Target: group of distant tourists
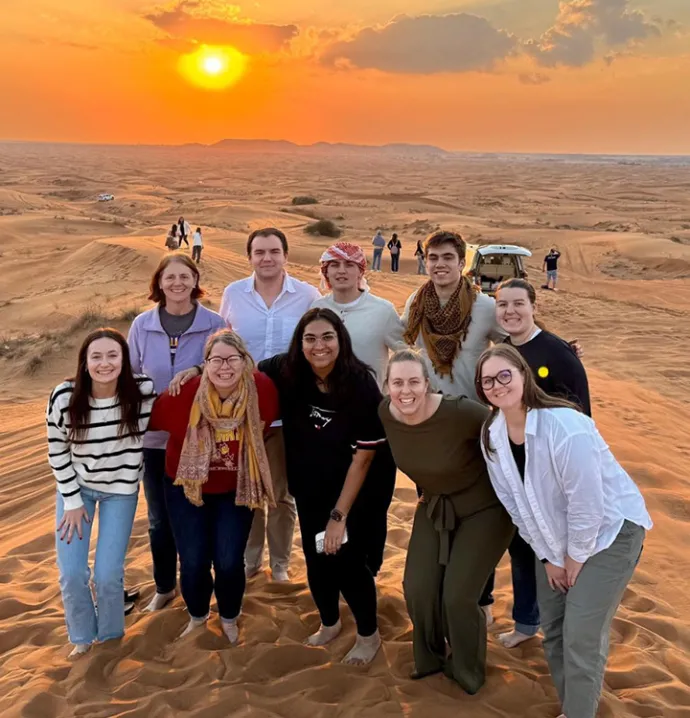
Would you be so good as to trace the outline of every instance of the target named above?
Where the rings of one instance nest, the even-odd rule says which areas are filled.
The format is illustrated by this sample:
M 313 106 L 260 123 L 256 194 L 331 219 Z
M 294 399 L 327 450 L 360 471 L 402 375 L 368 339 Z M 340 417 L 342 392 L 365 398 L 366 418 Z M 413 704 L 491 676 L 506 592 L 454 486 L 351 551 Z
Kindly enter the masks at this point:
M 170 229 L 166 237 L 165 246 L 172 251 L 182 248 L 183 243 L 190 247 L 188 238 L 191 233 L 191 225 L 181 216 L 177 222 L 172 224 Z M 201 227 L 197 227 L 192 238 L 192 259 L 198 264 L 200 263 L 203 244 L 202 232 Z
M 124 590 L 124 564 L 143 473 L 155 589 L 146 610 L 159 612 L 173 600 L 179 587 L 189 616 L 182 637 L 200 629 L 210 618 L 214 593 L 221 627 L 231 645 L 239 641 L 245 583 L 262 571 L 266 542 L 272 581 L 290 582 L 290 553 L 297 519 L 310 589 L 321 623 L 304 641 L 309 646 L 325 646 L 342 631 L 339 600 L 342 594 L 356 622 L 356 638 L 343 662 L 367 666 L 381 648 L 375 579 L 384 559 L 388 514 L 398 468 L 416 484 L 419 492 L 402 584 L 413 631 L 413 680 L 442 672 L 472 695 L 484 685 L 494 570 L 507 549 L 511 558 L 514 628 L 498 638 L 509 649 L 542 631 L 544 649 L 564 717 L 593 718 L 601 695 L 611 622 L 640 557 L 646 532 L 653 526 L 640 491 L 610 451 L 593 422 L 581 347 L 550 333 L 535 316 L 535 289 L 525 279 L 508 279 L 491 299 L 462 275 L 467 247 L 458 233 L 438 230 L 420 245 L 429 279 L 410 296 L 401 317 L 390 302 L 371 293 L 365 278 L 368 262 L 360 246 L 338 241 L 320 256 L 321 291 L 287 274 L 288 243 L 283 231 L 269 227 L 251 232 L 245 248 L 253 274 L 226 286 L 218 314 L 204 307 L 199 266 L 183 253 L 166 254 L 153 274 L 148 295 L 155 306 L 136 317 L 126 339 L 114 329 L 97 329 L 83 340 L 74 377 L 54 388 L 47 407 L 49 461 L 57 481 L 57 553 L 61 588 L 72 657 L 87 652 L 93 643 L 121 637 L 134 592 Z M 91 525 L 98 507 L 99 526 L 92 597 L 88 556 Z

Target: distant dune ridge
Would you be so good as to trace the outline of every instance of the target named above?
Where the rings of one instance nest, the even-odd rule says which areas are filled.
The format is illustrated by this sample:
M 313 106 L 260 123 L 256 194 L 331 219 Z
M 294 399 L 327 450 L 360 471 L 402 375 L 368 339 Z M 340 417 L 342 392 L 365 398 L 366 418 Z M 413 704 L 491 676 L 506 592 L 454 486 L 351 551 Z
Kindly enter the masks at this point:
M 290 273 L 318 285 L 318 257 L 331 240 L 304 234 L 303 227 L 322 217 L 342 227 L 344 240 L 362 243 L 369 256 L 374 231 L 397 232 L 403 243 L 400 275 L 393 276 L 385 253 L 382 273 L 368 276 L 373 291 L 400 307 L 424 279 L 416 276 L 415 243 L 437 225 L 458 230 L 473 244 L 512 243 L 530 247 L 529 278 L 540 285 L 542 258 L 554 243 L 562 252 L 561 293 L 539 293 L 539 313 L 551 330 L 583 344 L 597 426 L 642 489 L 655 522 L 638 569 L 613 625 L 612 648 L 600 716 L 690 717 L 690 596 L 685 588 L 690 570 L 690 453 L 688 446 L 690 383 L 687 342 L 690 313 L 690 165 L 675 160 L 603 158 L 582 160 L 458 155 L 440 150 L 399 150 L 288 148 L 279 152 L 233 140 L 221 147 L 151 148 L 0 143 L 0 377 L 0 690 L 3 718 L 204 717 L 366 718 L 554 717 L 558 707 L 539 639 L 509 652 L 490 636 L 487 685 L 473 698 L 440 676 L 412 683 L 411 629 L 403 598 L 401 580 L 416 496 L 412 483 L 401 474 L 391 509 L 386 559 L 378 581 L 382 651 L 366 671 L 339 664 L 356 630 L 348 610 L 343 610 L 344 634 L 326 649 L 306 648 L 301 642 L 319 623 L 308 589 L 298 534 L 295 540 L 291 585 L 275 585 L 262 575 L 249 583 L 243 610 L 240 646 L 228 649 L 214 614 L 208 629 L 172 644 L 186 622 L 182 601 L 155 615 L 141 613 L 153 591 L 143 491 L 127 560 L 127 584 L 143 587 L 123 640 L 99 646 L 82 659 L 70 664 L 54 555 L 54 482 L 47 465 L 43 414 L 50 389 L 74 371 L 77 346 L 90 327 L 108 323 L 126 332 L 133 315 L 147 307 L 148 281 L 164 250 L 165 232 L 180 215 L 205 231 L 201 279 L 216 310 L 225 284 L 248 274 L 245 247 L 248 231 L 271 224 L 285 229 L 290 243 Z M 510 626 L 510 573 L 505 559 L 498 570 L 495 633 Z M 295 196 L 314 196 L 318 205 L 291 206 Z M 99 192 L 113 192 L 114 202 L 98 203 Z M 271 152 L 270 164 L 256 161 Z

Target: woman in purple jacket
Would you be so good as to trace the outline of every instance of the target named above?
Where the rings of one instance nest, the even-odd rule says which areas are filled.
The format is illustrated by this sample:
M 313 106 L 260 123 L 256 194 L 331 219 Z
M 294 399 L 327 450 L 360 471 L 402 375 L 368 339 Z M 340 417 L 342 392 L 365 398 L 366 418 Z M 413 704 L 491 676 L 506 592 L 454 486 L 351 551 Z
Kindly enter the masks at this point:
M 153 380 L 156 393 L 160 394 L 165 390 L 176 373 L 203 363 L 205 343 L 209 336 L 227 325 L 220 315 L 202 306 L 198 301 L 206 292 L 199 286 L 200 274 L 196 264 L 186 254 L 176 253 L 164 256 L 151 279 L 149 299 L 157 303 L 156 307 L 138 315 L 133 322 L 128 337 L 132 366 L 134 373 L 144 373 Z M 156 593 L 146 609 L 152 611 L 161 609 L 174 597 L 177 578 L 177 551 L 164 498 L 164 475 L 165 451 L 168 435 L 164 432 L 148 432 L 144 439 L 144 488 L 148 506 L 149 533 Z

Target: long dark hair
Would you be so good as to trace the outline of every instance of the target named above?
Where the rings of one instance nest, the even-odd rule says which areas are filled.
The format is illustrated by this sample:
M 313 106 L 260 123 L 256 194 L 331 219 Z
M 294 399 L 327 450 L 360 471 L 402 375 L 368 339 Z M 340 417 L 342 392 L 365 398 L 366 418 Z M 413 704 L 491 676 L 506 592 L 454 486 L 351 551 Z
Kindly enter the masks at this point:
M 503 289 L 522 289 L 527 293 L 529 301 L 533 308 L 536 306 L 536 291 L 533 285 L 526 280 L 521 278 L 512 278 L 501 282 L 495 292 L 496 300 L 498 301 L 500 291 Z M 534 317 L 534 324 L 540 329 L 546 331 L 546 324 L 538 318 Z
M 338 338 L 339 352 L 333 368 L 326 380 L 328 393 L 334 396 L 336 400 L 345 402 L 356 398 L 359 384 L 367 380 L 367 376 L 371 377 L 371 369 L 354 355 L 350 336 L 343 322 L 337 314 L 330 309 L 316 307 L 307 311 L 300 320 L 294 332 L 288 351 L 284 371 L 294 390 L 301 393 L 303 389 L 315 383 L 316 375 L 303 353 L 303 337 L 306 327 L 311 323 L 318 320 L 324 320 L 332 326 Z
M 475 374 L 475 384 L 478 397 L 480 401 L 489 407 L 492 412 L 483 424 L 481 438 L 489 456 L 493 455 L 495 451 L 490 445 L 490 428 L 500 410 L 492 404 L 486 395 L 482 386 L 481 379 L 483 366 L 489 359 L 496 357 L 504 359 L 522 374 L 524 385 L 522 401 L 527 411 L 534 409 L 569 408 L 581 412 L 581 408 L 576 404 L 544 392 L 537 384 L 531 369 L 520 353 L 512 346 L 504 343 L 493 346 L 483 352 L 478 361 Z
M 120 345 L 122 353 L 122 369 L 117 381 L 117 400 L 120 405 L 120 424 L 118 428 L 118 437 L 128 433 L 138 433 L 142 396 L 141 391 L 132 371 L 128 344 L 123 335 L 117 330 L 110 328 L 101 328 L 91 332 L 84 340 L 79 350 L 76 376 L 68 381 L 74 381 L 74 387 L 68 408 L 70 425 L 69 441 L 77 440 L 85 436 L 91 408 L 89 401 L 92 389 L 92 380 L 88 371 L 87 360 L 89 346 L 95 341 L 102 338 L 112 339 Z

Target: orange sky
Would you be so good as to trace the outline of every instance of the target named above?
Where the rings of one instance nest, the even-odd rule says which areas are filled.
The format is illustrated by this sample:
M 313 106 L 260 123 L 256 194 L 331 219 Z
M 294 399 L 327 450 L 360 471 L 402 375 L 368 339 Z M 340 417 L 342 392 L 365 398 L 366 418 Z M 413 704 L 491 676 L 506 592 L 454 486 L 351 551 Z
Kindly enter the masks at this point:
M 413 142 L 436 144 L 450 149 L 492 151 L 654 153 L 690 153 L 690 2 L 686 0 L 564 0 L 559 8 L 558 0 L 455 0 L 267 0 L 231 6 L 221 0 L 176 0 L 159 3 L 134 0 L 28 0 L 9 3 L 4 1 L 0 19 L 0 139 L 130 143 L 214 142 L 225 137 L 288 139 L 302 144 L 321 140 L 368 143 Z M 220 92 L 193 87 L 177 70 L 178 57 L 203 43 L 233 45 L 247 54 L 247 70 L 235 85 Z

